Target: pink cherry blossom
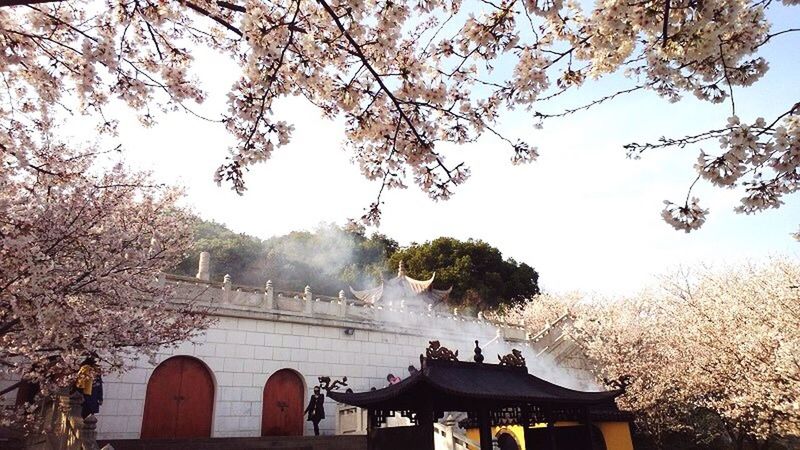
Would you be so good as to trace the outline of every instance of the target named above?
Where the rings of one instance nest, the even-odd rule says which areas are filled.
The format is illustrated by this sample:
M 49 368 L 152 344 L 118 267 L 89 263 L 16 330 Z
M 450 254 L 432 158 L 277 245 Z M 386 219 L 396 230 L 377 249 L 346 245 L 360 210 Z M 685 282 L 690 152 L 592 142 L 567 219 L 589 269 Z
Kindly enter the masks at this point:
M 205 99 L 201 75 L 194 70 L 193 55 L 203 48 L 231 57 L 240 67 L 239 78 L 229 90 L 227 109 L 214 119 L 234 136 L 234 144 L 213 177 L 241 194 L 246 189 L 245 174 L 250 166 L 268 160 L 274 151 L 290 142 L 294 127 L 272 114 L 275 100 L 298 95 L 318 106 L 326 117 L 343 117 L 346 124 L 346 145 L 366 178 L 381 181 L 378 196 L 362 219 L 367 223 L 378 223 L 384 189 L 404 188 L 413 183 L 435 199 L 448 199 L 469 176 L 469 168 L 445 155 L 440 144 L 473 142 L 486 133 L 499 138 L 513 164 L 535 161 L 540 151 L 533 142 L 522 140 L 523 130 L 504 131 L 498 122 L 504 111 L 522 106 L 539 120 L 567 116 L 635 91 L 651 89 L 671 102 L 688 93 L 711 103 L 729 101 L 735 116 L 734 89 L 756 83 L 770 67 L 759 49 L 797 29 L 771 31 L 765 12 L 768 8 L 791 8 L 797 1 L 769 2 L 741 0 L 597 1 L 593 6 L 572 0 L 511 0 L 472 2 L 464 8 L 460 0 L 388 1 L 314 0 L 229 0 L 135 1 L 73 0 L 0 7 L 0 126 L 12 135 L 34 129 L 51 132 L 61 111 L 91 115 L 102 133 L 115 133 L 117 118 L 109 116 L 109 103 L 117 99 L 137 111 L 143 124 L 154 124 L 160 112 L 188 110 Z M 723 149 L 719 156 L 704 148 L 696 170 L 714 185 L 745 188 L 740 212 L 749 213 L 780 205 L 781 197 L 796 190 L 797 176 L 795 99 L 787 113 L 760 126 L 738 124 L 692 136 L 649 144 L 630 144 L 626 147 L 635 156 L 648 149 L 723 138 Z M 596 78 L 624 72 L 631 85 L 583 105 L 547 113 L 547 101 Z
M 97 157 L 91 152 L 75 152 L 64 146 L 50 142 L 37 146 L 35 141 L 26 141 L 24 153 L 14 151 L 0 138 L 0 313 L 0 371 L 4 376 L 39 384 L 42 394 L 51 393 L 74 382 L 81 360 L 95 353 L 106 372 L 124 371 L 134 358 L 153 356 L 159 347 L 173 345 L 190 338 L 210 320 L 191 304 L 176 304 L 168 301 L 168 292 L 157 276 L 181 260 L 189 243 L 188 216 L 174 205 L 180 192 L 153 184 L 146 174 L 128 172 L 119 164 L 105 170 L 91 164 Z M 26 405 L 22 409 L 0 412 L 0 421 L 6 422 L 23 419 Z

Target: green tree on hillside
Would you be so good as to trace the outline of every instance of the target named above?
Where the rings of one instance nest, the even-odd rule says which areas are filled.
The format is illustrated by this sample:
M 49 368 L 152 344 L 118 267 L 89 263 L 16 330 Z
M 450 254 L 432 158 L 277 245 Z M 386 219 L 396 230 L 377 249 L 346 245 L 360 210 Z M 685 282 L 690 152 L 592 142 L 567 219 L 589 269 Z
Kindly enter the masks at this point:
M 197 271 L 199 253 L 207 250 L 211 255 L 211 279 L 220 282 L 226 274 L 230 274 L 235 283 L 261 287 L 269 278 L 277 289 L 300 291 L 309 284 L 315 293 L 334 296 L 349 285 L 375 284 L 379 281 L 388 257 L 398 248 L 397 242 L 384 235 L 376 233 L 368 236 L 361 230 L 346 230 L 334 224 L 323 224 L 313 231 L 297 231 L 265 240 L 242 233 L 235 233 L 223 225 L 212 221 L 205 221 L 197 218 L 194 225 L 192 249 L 186 259 L 175 268 L 174 272 L 187 276 L 194 276 Z
M 538 273 L 531 267 L 524 263 L 519 263 L 510 258 L 504 260 L 500 251 L 482 240 L 472 240 L 462 241 L 453 238 L 441 237 L 423 244 L 413 244 L 392 254 L 388 263 L 389 270 L 395 270 L 402 259 L 408 275 L 420 279 L 427 279 L 436 271 L 434 287 L 441 289 L 453 287 L 448 303 L 455 305 L 470 306 L 480 309 L 496 308 L 517 303 L 540 293 L 538 285 Z
M 258 285 L 263 283 L 264 266 L 263 262 L 264 244 L 262 240 L 256 237 L 242 233 L 236 233 L 220 223 L 195 218 L 193 226 L 193 237 L 192 246 L 188 255 L 175 269 L 176 274 L 188 276 L 195 276 L 198 269 L 199 252 L 206 251 L 211 254 L 211 280 L 221 282 L 225 274 L 231 274 L 235 279 L 237 283 Z
M 362 228 L 343 228 L 333 224 L 322 224 L 313 231 L 296 231 L 264 240 L 242 233 L 236 233 L 219 223 L 197 219 L 194 225 L 194 239 L 191 253 L 174 271 L 179 274 L 192 277 L 196 274 L 199 252 L 206 251 L 211 252 L 211 279 L 220 282 L 226 274 L 231 274 L 234 283 L 261 287 L 269 279 L 278 290 L 301 291 L 308 284 L 316 294 L 334 296 L 349 286 L 359 288 L 376 286 L 382 278 L 393 277 L 401 258 L 409 275 L 426 280 L 436 271 L 435 287 L 443 289 L 453 286 L 449 304 L 488 309 L 516 303 L 539 293 L 537 272 L 526 264 L 503 258 L 499 250 L 480 240 L 461 241 L 446 237 L 400 249 L 396 241 L 382 234 L 367 235 Z
M 328 295 L 336 295 L 349 285 L 373 284 L 379 280 L 388 257 L 397 247 L 397 242 L 383 235 L 377 234 L 367 236 L 363 233 L 343 229 L 335 225 L 322 225 L 312 232 L 297 231 L 265 241 L 266 257 L 266 273 L 271 277 L 278 287 L 291 290 L 301 290 L 309 284 L 315 292 Z

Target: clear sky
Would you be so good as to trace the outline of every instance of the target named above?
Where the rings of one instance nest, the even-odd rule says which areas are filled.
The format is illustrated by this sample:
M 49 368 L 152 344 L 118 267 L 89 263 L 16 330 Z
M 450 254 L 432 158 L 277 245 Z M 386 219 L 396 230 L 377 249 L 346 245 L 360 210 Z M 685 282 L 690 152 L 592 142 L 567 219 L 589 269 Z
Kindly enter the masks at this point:
M 650 92 L 633 94 L 582 113 L 546 122 L 543 130 L 534 129 L 532 115 L 521 110 L 505 115 L 501 127 L 509 135 L 525 138 L 540 149 L 540 160 L 526 166 L 511 166 L 507 146 L 488 136 L 474 144 L 444 148 L 451 162 L 466 160 L 473 174 L 450 201 L 435 203 L 414 187 L 386 194 L 381 231 L 405 245 L 442 236 L 482 239 L 499 248 L 505 255 L 527 263 L 539 270 L 541 285 L 546 291 L 581 291 L 609 294 L 634 292 L 653 280 L 651 276 L 681 264 L 734 262 L 774 255 L 800 256 L 800 245 L 789 236 L 800 227 L 800 197 L 789 197 L 784 207 L 754 216 L 736 215 L 732 210 L 742 192 L 724 191 L 701 182 L 695 192 L 712 212 L 704 228 L 690 234 L 675 231 L 660 219 L 663 199 L 681 202 L 695 174 L 692 169 L 699 147 L 653 152 L 638 161 L 626 159 L 622 144 L 700 131 L 724 125 L 730 106 L 715 106 L 688 98 L 671 105 Z M 324 121 L 317 110 L 303 100 L 289 99 L 277 105 L 274 115 L 295 125 L 293 143 L 275 152 L 271 161 L 253 168 L 247 175 L 249 190 L 243 197 L 213 183 L 213 171 L 222 161 L 232 140 L 222 128 L 177 112 L 163 118 L 155 128 L 142 129 L 132 117 L 122 121 L 119 138 L 131 166 L 152 169 L 159 180 L 186 186 L 187 204 L 203 217 L 224 223 L 232 229 L 265 238 L 301 229 L 312 229 L 321 222 L 343 223 L 349 218 L 358 217 L 375 196 L 379 185 L 363 179 L 343 147 L 343 121 Z M 737 111 L 744 120 L 776 116 L 799 99 L 800 37 L 790 34 L 777 38 L 764 51 L 772 69 L 756 86 L 736 92 Z M 236 76 L 236 67 L 211 56 L 198 56 L 210 96 L 202 109 L 211 112 L 224 110 L 225 94 Z M 590 83 L 572 95 L 541 107 L 542 113 L 577 105 L 621 85 L 619 78 Z M 776 15 L 774 30 L 787 29 L 796 18 L 797 9 L 780 9 L 796 16 Z M 707 150 L 716 151 L 716 143 L 710 142 Z

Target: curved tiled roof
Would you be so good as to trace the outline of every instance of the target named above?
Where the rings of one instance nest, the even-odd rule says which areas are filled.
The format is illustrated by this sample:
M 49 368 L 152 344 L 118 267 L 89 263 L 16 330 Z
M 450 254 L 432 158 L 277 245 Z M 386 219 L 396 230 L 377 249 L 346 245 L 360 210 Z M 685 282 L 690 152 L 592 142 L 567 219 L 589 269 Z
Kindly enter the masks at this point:
M 561 406 L 614 406 L 613 399 L 622 394 L 622 390 L 591 392 L 573 390 L 549 382 L 528 373 L 527 368 L 455 361 L 426 360 L 422 370 L 396 384 L 378 390 L 358 393 L 329 392 L 329 397 L 339 402 L 355 406 L 399 410 L 410 408 L 415 399 L 421 398 L 438 399 L 442 406 L 468 402 L 483 401 L 510 406 L 524 404 L 537 404 Z
M 416 298 L 424 300 L 428 303 L 437 303 L 445 299 L 452 290 L 452 287 L 446 290 L 438 290 L 432 288 L 432 284 L 435 278 L 435 273 L 427 280 L 417 280 L 406 275 L 401 261 L 399 265 L 397 277 L 386 281 L 382 281 L 380 285 L 371 289 L 361 290 L 356 290 L 350 287 L 350 292 L 359 300 L 371 304 L 375 304 L 381 300 L 396 301 L 406 300 Z

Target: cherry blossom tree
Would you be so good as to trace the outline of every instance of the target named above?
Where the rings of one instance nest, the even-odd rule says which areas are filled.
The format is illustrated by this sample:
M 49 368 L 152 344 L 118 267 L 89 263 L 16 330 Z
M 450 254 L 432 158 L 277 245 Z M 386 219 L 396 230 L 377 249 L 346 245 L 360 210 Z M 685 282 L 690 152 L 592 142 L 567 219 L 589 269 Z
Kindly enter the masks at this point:
M 463 3 L 459 0 L 188 0 L 58 1 L 2 0 L 0 8 L 0 127 L 15 136 L 34 126 L 49 130 L 59 110 L 97 116 L 101 132 L 112 133 L 116 122 L 108 113 L 108 103 L 117 98 L 139 112 L 142 123 L 153 124 L 159 110 L 190 109 L 206 95 L 192 69 L 193 54 L 202 46 L 231 57 L 241 66 L 241 77 L 229 90 L 228 110 L 215 119 L 237 139 L 215 180 L 228 183 L 238 192 L 245 191 L 244 173 L 251 165 L 268 159 L 274 150 L 290 141 L 293 126 L 273 116 L 273 102 L 285 96 L 303 96 L 330 117 L 344 116 L 348 145 L 366 178 L 382 181 L 380 191 L 362 219 L 373 224 L 380 220 L 381 194 L 388 188 L 403 188 L 413 182 L 435 199 L 446 199 L 471 174 L 468 167 L 444 157 L 441 143 L 470 143 L 488 132 L 505 142 L 513 164 L 536 160 L 538 148 L 498 129 L 497 119 L 505 109 L 526 108 L 540 121 L 581 111 L 636 91 L 652 90 L 672 102 L 687 93 L 708 102 L 730 102 L 732 116 L 726 125 L 689 136 L 626 146 L 633 158 L 648 150 L 720 140 L 720 152 L 701 151 L 697 164 L 698 176 L 720 187 L 740 186 L 745 193 L 738 211 L 752 213 L 780 206 L 784 196 L 797 190 L 800 153 L 797 99 L 787 101 L 785 114 L 744 122 L 735 114 L 734 89 L 755 83 L 768 69 L 759 49 L 800 29 L 771 30 L 765 11 L 797 5 L 797 1 L 695 0 L 598 1 L 592 6 L 572 0 L 506 0 Z M 621 72 L 631 81 L 628 87 L 585 104 L 552 113 L 540 113 L 540 105 L 593 79 Z M 689 193 L 684 202 L 667 203 L 662 216 L 674 227 L 688 232 L 702 225 L 708 211 Z
M 42 394 L 51 393 L 74 382 L 79 364 L 89 355 L 96 355 L 105 371 L 123 371 L 134 357 L 155 355 L 156 349 L 189 339 L 210 320 L 191 304 L 176 304 L 166 301 L 167 289 L 157 279 L 159 272 L 179 262 L 189 243 L 186 214 L 174 206 L 179 192 L 152 183 L 145 174 L 128 172 L 119 164 L 105 171 L 93 165 L 96 154 L 76 152 L 57 144 L 29 145 L 24 153 L 14 152 L 0 136 L 0 376 L 38 385 Z M 0 413 L 0 421 L 19 419 L 25 415 L 13 410 Z M 6 394 L 18 387 L 17 383 L 2 391 Z
M 610 379 L 629 374 L 633 380 L 621 400 L 636 413 L 643 429 L 657 438 L 678 434 L 694 436 L 700 443 L 723 439 L 725 448 L 765 448 L 790 436 L 800 438 L 800 317 L 798 310 L 800 264 L 791 260 L 774 260 L 766 264 L 731 268 L 723 271 L 703 269 L 682 272 L 665 278 L 661 289 L 621 301 L 588 304 L 576 312 L 572 335 L 584 344 L 587 355 L 596 363 L 599 377 Z
M 582 297 L 578 292 L 562 295 L 557 295 L 545 293 L 536 296 L 532 299 L 515 307 L 500 311 L 484 313 L 491 319 L 521 325 L 535 334 L 565 315 L 572 317 L 583 311 Z

